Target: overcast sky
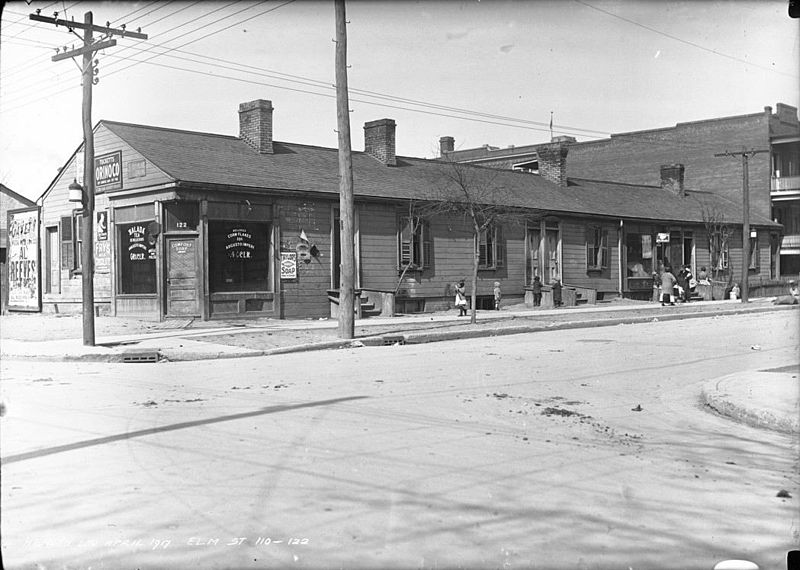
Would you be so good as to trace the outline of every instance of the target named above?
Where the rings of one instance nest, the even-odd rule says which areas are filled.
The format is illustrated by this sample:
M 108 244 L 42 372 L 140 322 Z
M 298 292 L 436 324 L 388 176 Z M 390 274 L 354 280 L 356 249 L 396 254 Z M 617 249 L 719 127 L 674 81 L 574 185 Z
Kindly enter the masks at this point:
M 456 148 L 533 144 L 550 140 L 549 121 L 553 112 L 554 134 L 569 134 L 581 140 L 607 137 L 611 133 L 671 126 L 679 122 L 758 112 L 779 102 L 799 106 L 800 23 L 787 16 L 788 1 L 706 1 L 566 0 L 511 2 L 490 0 L 413 2 L 399 0 L 380 2 L 348 1 L 348 51 L 352 141 L 353 150 L 363 150 L 363 123 L 385 117 L 397 120 L 397 155 L 435 157 L 440 136 L 455 136 Z M 102 119 L 231 135 L 238 134 L 238 103 L 261 98 L 274 102 L 274 140 L 333 147 L 337 145 L 334 81 L 334 3 L 317 1 L 213 2 L 72 2 L 6 2 L 0 30 L 0 183 L 33 199 L 39 197 L 82 140 L 80 71 L 71 60 L 51 62 L 57 46 L 77 47 L 82 41 L 62 27 L 30 21 L 28 15 L 39 7 L 44 15 L 83 21 L 85 12 L 93 11 L 95 24 L 141 28 L 149 40 L 118 38 L 118 45 L 99 54 L 100 83 L 94 87 L 93 125 Z

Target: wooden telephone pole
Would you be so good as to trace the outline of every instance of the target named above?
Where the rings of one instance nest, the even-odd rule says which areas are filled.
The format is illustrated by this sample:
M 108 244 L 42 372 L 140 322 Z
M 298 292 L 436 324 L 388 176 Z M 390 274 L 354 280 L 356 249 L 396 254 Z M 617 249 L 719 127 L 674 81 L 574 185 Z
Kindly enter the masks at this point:
M 728 152 L 716 154 L 713 156 L 718 157 L 728 156 L 732 157 L 741 156 L 743 172 L 743 222 L 742 255 L 741 284 L 740 290 L 742 303 L 749 303 L 749 286 L 750 246 L 749 197 L 749 158 L 760 153 L 768 153 L 770 150 L 747 150 L 743 147 L 742 152 Z
M 83 320 L 83 344 L 87 346 L 95 346 L 94 305 L 94 218 L 95 196 L 94 156 L 94 143 L 91 119 L 92 97 L 92 87 L 98 80 L 95 76 L 98 71 L 96 67 L 97 61 L 92 61 L 94 54 L 99 50 L 116 45 L 116 41 L 110 36 L 130 37 L 147 40 L 147 35 L 136 32 L 127 32 L 124 27 L 119 29 L 93 25 L 93 12 L 87 12 L 83 23 L 57 18 L 57 12 L 54 17 L 40 16 L 37 10 L 37 14 L 31 14 L 29 19 L 65 27 L 71 33 L 75 33 L 73 29 L 84 29 L 83 47 L 60 53 L 53 57 L 51 61 L 58 61 L 82 55 L 81 71 L 83 96 L 82 105 L 82 122 L 84 142 L 83 194 L 81 228 L 82 322 Z M 103 33 L 109 38 L 94 42 L 93 35 L 95 31 Z
M 354 240 L 354 205 L 348 87 L 347 78 L 347 45 L 345 4 L 344 0 L 335 0 L 336 36 L 335 70 L 336 86 L 338 141 L 340 205 L 341 232 L 340 247 L 341 265 L 340 269 L 339 310 L 338 320 L 340 337 L 344 339 L 354 339 L 355 283 Z

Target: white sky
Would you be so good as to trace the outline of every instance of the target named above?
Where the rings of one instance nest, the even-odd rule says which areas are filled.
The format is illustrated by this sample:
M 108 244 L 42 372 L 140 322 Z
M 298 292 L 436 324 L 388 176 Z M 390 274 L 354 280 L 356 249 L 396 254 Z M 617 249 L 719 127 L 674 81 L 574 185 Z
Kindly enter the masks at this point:
M 679 122 L 758 112 L 779 102 L 800 107 L 800 22 L 787 18 L 788 1 L 731 1 L 565 0 L 512 2 L 488 0 L 415 2 L 398 0 L 386 2 L 349 1 L 347 7 L 352 149 L 363 150 L 363 123 L 385 117 L 397 120 L 397 155 L 435 157 L 440 136 L 454 136 L 457 148 L 530 144 L 549 141 L 550 112 L 554 112 L 554 132 L 588 140 L 617 132 L 672 126 Z M 118 39 L 118 45 L 100 54 L 100 83 L 94 87 L 93 124 L 103 119 L 232 135 L 238 134 L 238 103 L 261 98 L 274 102 L 274 140 L 332 147 L 337 146 L 334 82 L 334 5 L 322 1 L 214 2 L 73 2 L 6 2 L 0 30 L 0 183 L 35 200 L 82 141 L 80 72 L 73 61 L 51 62 L 56 46 L 78 46 L 81 40 L 61 27 L 30 21 L 27 16 L 39 7 L 49 17 L 56 11 L 80 22 L 91 9 L 95 24 L 141 28 L 149 40 Z

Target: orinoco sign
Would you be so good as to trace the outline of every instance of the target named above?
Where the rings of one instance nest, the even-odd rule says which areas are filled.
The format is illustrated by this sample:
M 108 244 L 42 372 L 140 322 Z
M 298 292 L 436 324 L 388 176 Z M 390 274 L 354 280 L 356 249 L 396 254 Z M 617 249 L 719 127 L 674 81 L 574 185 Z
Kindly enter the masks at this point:
M 95 157 L 94 163 L 95 177 L 95 181 L 97 189 L 108 190 L 122 188 L 122 169 L 121 150 L 111 153 Z

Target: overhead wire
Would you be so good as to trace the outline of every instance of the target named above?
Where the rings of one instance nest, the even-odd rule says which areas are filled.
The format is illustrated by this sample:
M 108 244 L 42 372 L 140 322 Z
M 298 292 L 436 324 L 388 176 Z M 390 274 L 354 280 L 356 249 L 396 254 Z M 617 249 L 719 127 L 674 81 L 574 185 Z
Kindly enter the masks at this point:
M 147 59 L 134 61 L 131 65 L 113 71 L 105 76 L 121 72 L 140 63 L 144 63 L 170 69 L 204 75 L 218 79 L 231 80 L 330 98 L 335 95 L 245 79 L 238 77 L 228 76 L 159 63 L 152 63 L 153 59 L 164 56 L 195 63 L 217 67 L 240 73 L 259 75 L 327 90 L 333 89 L 329 82 L 275 71 L 185 51 L 180 48 L 230 28 L 243 22 L 291 3 L 293 0 L 230 25 L 175 47 L 154 45 L 146 49 L 139 49 L 134 46 L 129 46 L 124 49 L 136 49 L 138 53 L 150 52 L 157 48 L 166 50 Z M 433 115 L 474 121 L 503 126 L 548 132 L 550 128 L 544 128 L 547 123 L 453 107 L 371 91 L 351 88 L 351 92 L 379 100 L 418 106 L 432 110 L 415 109 L 399 104 L 391 104 L 352 98 L 353 102 Z M 561 125 L 552 125 L 561 134 L 577 136 L 601 135 L 605 136 L 614 134 L 606 131 Z M 168 40 L 173 41 L 245 11 L 245 9 Z M 668 144 L 662 140 L 646 140 L 640 131 L 622 134 L 635 136 L 638 142 L 649 142 L 653 144 Z M 226 64 L 226 65 L 213 64 L 186 57 L 177 56 L 170 52 L 181 53 Z M 701 147 L 684 141 L 681 145 L 686 150 Z M 131 55 L 121 58 L 114 53 L 111 57 L 121 60 L 132 59 Z M 233 69 L 231 65 L 247 69 Z M 182 26 L 176 26 L 173 30 Z
M 725 53 L 679 37 L 646 25 L 636 21 L 597 7 L 582 0 L 574 0 L 574 2 L 612 17 L 626 22 L 676 41 L 713 54 L 722 57 L 750 66 L 769 71 L 790 77 L 798 77 L 798 75 L 793 73 L 787 73 L 740 58 Z
M 153 21 L 142 25 L 148 26 L 153 25 L 179 13 L 201 2 L 201 0 L 189 3 L 178 9 Z M 40 83 L 49 82 L 49 79 L 44 78 L 27 85 L 22 89 L 29 91 L 38 91 L 38 86 Z M 161 33 L 164 34 L 189 24 L 197 19 L 188 22 L 184 22 Z M 141 16 L 143 17 L 163 8 L 172 2 L 167 2 Z M 8 96 L 13 100 L 16 97 L 25 96 L 19 93 L 14 93 Z M 136 10 L 117 19 L 117 21 L 126 19 L 131 14 L 136 12 Z M 59 32 L 58 28 L 45 28 L 49 31 Z M 62 93 L 64 90 L 58 90 L 52 94 Z M 122 51 L 129 48 L 122 46 Z M 46 94 L 41 94 L 44 96 L 50 96 Z M 34 69 L 31 73 L 35 74 Z M 149 4 L 157 3 L 157 1 Z M 43 96 L 38 99 L 41 100 Z M 34 27 L 32 24 L 30 27 Z M 46 63 L 50 63 L 48 60 Z

